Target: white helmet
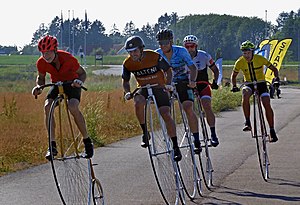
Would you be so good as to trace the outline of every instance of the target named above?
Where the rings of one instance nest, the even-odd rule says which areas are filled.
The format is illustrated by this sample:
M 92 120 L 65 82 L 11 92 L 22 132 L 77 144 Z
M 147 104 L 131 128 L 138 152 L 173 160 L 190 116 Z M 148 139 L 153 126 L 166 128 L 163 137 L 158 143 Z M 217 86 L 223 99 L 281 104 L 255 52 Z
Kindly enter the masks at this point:
M 198 38 L 194 35 L 188 35 L 184 37 L 183 44 L 185 45 L 187 43 L 196 43 L 194 44 L 198 45 Z

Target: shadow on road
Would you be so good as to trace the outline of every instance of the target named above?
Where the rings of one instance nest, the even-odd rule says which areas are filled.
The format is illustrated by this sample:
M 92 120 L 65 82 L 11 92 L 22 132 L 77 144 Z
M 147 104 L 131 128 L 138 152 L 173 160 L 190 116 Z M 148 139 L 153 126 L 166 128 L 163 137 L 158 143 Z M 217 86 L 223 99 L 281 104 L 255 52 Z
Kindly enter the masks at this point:
M 298 196 L 289 196 L 274 194 L 267 194 L 255 192 L 248 191 L 242 190 L 234 189 L 227 187 L 222 187 L 220 188 L 225 191 L 218 192 L 220 193 L 229 194 L 242 197 L 251 197 L 265 199 L 275 199 L 287 202 L 295 202 L 300 201 L 300 197 Z

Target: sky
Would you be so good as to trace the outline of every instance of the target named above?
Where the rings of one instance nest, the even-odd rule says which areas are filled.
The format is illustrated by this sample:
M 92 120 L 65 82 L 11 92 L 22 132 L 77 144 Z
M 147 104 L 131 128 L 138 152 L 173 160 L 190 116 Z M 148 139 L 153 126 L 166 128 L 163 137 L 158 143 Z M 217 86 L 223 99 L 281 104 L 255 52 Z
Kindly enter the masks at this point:
M 275 25 L 277 16 L 283 12 L 297 11 L 300 7 L 300 2 L 297 0 L 286 0 L 282 1 L 276 0 L 253 0 L 249 1 L 229 0 L 149 0 L 114 0 L 110 1 L 100 0 L 51 0 L 47 1 L 35 0 L 18 1 L 14 0 L 10 0 L 1 5 L 0 20 L 1 18 L 0 46 L 16 46 L 20 48 L 30 43 L 34 33 L 43 22 L 47 27 L 56 16 L 60 17 L 62 12 L 64 21 L 69 18 L 73 18 L 73 13 L 75 18 L 84 19 L 85 10 L 90 22 L 97 20 L 101 21 L 106 29 L 107 34 L 112 28 L 113 24 L 116 24 L 117 28 L 122 32 L 126 24 L 131 21 L 135 24 L 136 28 L 140 28 L 148 23 L 152 25 L 158 22 L 158 18 L 166 13 L 169 15 L 175 12 L 180 16 L 184 16 L 198 14 L 214 14 L 253 17 L 257 17 L 270 22 Z

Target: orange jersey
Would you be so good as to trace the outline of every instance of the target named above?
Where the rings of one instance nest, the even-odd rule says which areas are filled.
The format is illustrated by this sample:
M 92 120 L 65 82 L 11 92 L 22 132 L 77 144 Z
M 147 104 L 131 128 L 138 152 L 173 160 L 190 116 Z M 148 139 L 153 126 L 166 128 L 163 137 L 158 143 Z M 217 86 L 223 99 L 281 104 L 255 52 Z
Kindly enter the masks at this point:
M 55 82 L 62 81 L 62 82 L 67 81 L 71 81 L 77 78 L 78 78 L 78 74 L 76 72 L 79 68 L 80 66 L 78 60 L 73 56 L 69 53 L 58 49 L 57 53 L 61 67 L 58 71 L 51 63 L 48 63 L 41 57 L 38 59 L 36 65 L 39 72 L 45 75 L 48 73 L 50 74 L 51 82 Z
M 125 59 L 123 63 L 123 71 L 122 78 L 125 80 L 129 81 L 131 73 L 133 73 L 137 81 L 138 85 L 139 86 L 143 86 L 149 84 L 154 84 L 165 85 L 166 83 L 166 79 L 164 71 L 170 70 L 170 66 L 166 60 L 158 53 L 154 51 L 150 50 L 147 50 L 143 51 L 143 56 L 141 60 L 142 61 L 133 61 L 131 57 L 130 56 Z

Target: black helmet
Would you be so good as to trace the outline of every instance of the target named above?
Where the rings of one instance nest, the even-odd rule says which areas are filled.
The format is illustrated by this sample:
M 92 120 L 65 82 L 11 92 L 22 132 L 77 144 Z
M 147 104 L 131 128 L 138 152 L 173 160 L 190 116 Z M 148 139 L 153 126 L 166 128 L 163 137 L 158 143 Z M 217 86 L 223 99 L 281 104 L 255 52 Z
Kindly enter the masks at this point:
M 137 48 L 141 48 L 145 47 L 144 43 L 141 37 L 137 36 L 134 36 L 130 37 L 126 40 L 125 45 L 125 49 L 128 51 L 132 51 L 136 49 Z
M 159 41 L 169 40 L 173 40 L 173 34 L 172 30 L 168 29 L 165 29 L 158 31 L 156 35 L 156 40 Z

